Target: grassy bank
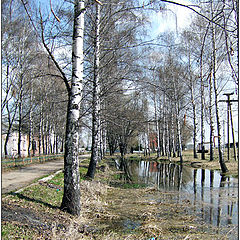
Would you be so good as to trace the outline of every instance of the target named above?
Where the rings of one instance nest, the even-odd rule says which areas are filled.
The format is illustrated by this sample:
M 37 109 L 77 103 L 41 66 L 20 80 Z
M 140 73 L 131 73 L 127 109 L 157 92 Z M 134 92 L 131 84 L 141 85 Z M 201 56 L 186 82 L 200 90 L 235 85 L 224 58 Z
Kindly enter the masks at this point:
M 208 153 L 205 154 L 205 160 L 203 160 L 201 159 L 201 155 L 202 154 L 198 153 L 198 158 L 196 159 L 194 159 L 193 155 L 193 151 L 187 150 L 189 151 L 183 151 L 183 159 L 184 165 L 187 165 L 194 168 L 201 168 L 206 169 L 217 170 L 221 171 L 221 170 L 218 157 L 218 150 L 214 150 L 214 160 L 212 161 L 210 161 L 210 154 Z M 231 175 L 235 177 L 239 176 L 238 175 L 238 161 L 235 161 L 233 157 L 234 156 L 230 156 L 230 161 L 226 161 L 226 154 L 228 153 L 225 153 L 225 162 L 227 167 L 229 171 L 227 174 L 227 175 Z M 170 160 L 179 162 L 179 158 L 173 158 Z
M 177 203 L 173 201 L 159 201 L 151 200 L 153 196 L 158 196 L 158 199 L 165 199 L 173 197 L 175 193 L 171 192 L 167 193 L 160 192 L 153 188 L 147 188 L 142 185 L 134 185 L 121 178 L 121 172 L 117 171 L 114 166 L 114 162 L 110 156 L 101 162 L 97 170 L 96 177 L 94 181 L 85 180 L 84 176 L 86 173 L 89 160 L 85 160 L 81 162 L 80 170 L 81 178 L 81 201 L 82 207 L 81 216 L 77 218 L 59 210 L 63 193 L 63 173 L 60 173 L 50 180 L 46 182 L 40 181 L 18 193 L 12 193 L 2 200 L 2 239 L 141 239 L 145 240 L 153 238 L 158 239 L 228 239 L 229 234 L 232 234 L 232 229 L 219 229 L 201 222 L 195 217 L 187 213 L 191 207 L 188 201 Z
M 214 160 L 210 162 L 210 154 L 208 153 L 205 154 L 205 160 L 201 160 L 201 155 L 202 154 L 198 153 L 198 159 L 194 158 L 192 150 L 189 150 L 183 151 L 183 164 L 190 167 L 196 168 L 200 168 L 213 170 L 217 170 L 221 171 L 221 170 L 218 158 L 218 151 L 216 148 L 214 151 Z M 162 156 L 158 158 L 156 153 L 151 154 L 151 156 L 144 156 L 143 154 L 139 154 L 135 153 L 136 154 L 127 154 L 126 157 L 130 160 L 139 161 L 143 160 L 152 161 L 157 161 L 161 162 L 166 161 L 168 162 L 169 160 L 166 156 Z M 224 157 L 226 165 L 229 171 L 226 175 L 231 175 L 235 177 L 238 177 L 238 161 L 235 161 L 233 157 L 232 149 L 231 148 L 230 155 L 230 161 L 226 161 L 227 156 L 227 152 L 225 150 L 225 154 Z M 171 157 L 170 160 L 172 162 L 179 162 L 179 157 Z

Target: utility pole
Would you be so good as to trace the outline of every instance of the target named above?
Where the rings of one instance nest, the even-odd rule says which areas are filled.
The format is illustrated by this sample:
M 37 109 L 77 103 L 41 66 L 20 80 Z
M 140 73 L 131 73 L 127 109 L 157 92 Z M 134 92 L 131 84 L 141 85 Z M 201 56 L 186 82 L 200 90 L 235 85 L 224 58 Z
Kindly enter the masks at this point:
M 232 115 L 231 102 L 229 106 L 230 112 L 231 121 L 232 133 L 233 142 L 234 156 L 234 160 L 237 161 L 236 146 L 234 134 L 233 119 Z
M 233 122 L 231 106 L 231 102 L 238 102 L 238 100 L 230 99 L 230 96 L 234 94 L 233 91 L 232 93 L 228 93 L 222 94 L 227 96 L 227 100 L 221 100 L 218 102 L 226 102 L 227 104 L 227 130 L 228 144 L 228 148 L 227 146 L 228 152 L 228 162 L 230 159 L 230 116 L 231 118 L 231 126 L 232 130 L 233 146 L 234 154 L 234 158 L 235 162 L 237 160 L 236 149 L 234 133 Z

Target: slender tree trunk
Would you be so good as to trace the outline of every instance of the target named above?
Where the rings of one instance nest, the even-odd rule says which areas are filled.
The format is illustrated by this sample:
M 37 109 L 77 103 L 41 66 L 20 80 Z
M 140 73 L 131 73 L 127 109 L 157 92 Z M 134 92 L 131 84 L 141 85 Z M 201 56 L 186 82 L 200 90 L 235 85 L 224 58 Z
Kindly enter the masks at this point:
M 169 139 L 168 140 L 169 144 L 168 142 L 169 146 L 169 154 L 171 160 L 172 154 L 172 133 L 171 135 L 172 131 L 172 125 L 171 120 L 172 122 L 171 118 L 172 114 L 170 111 L 169 116 L 169 128 L 168 133 L 169 131 Z
M 179 112 L 179 107 L 177 106 L 178 104 L 176 103 L 176 116 L 177 120 L 176 118 L 177 128 L 178 144 L 178 155 L 180 158 L 180 163 L 184 162 L 183 161 L 182 150 L 181 133 L 180 127 Z
M 166 122 L 166 155 L 168 158 L 169 161 L 170 159 L 170 152 L 169 137 L 170 137 L 169 134 L 169 125 L 167 121 Z
M 51 142 L 52 131 L 50 123 L 49 117 L 48 115 L 47 133 L 48 143 L 47 148 L 48 146 L 48 154 L 51 154 L 52 152 L 52 140 Z
M 212 107 L 213 104 L 212 103 L 212 72 L 210 73 L 209 82 L 209 109 L 210 125 L 210 161 L 213 161 L 214 160 L 213 143 L 214 132 L 213 125 Z
M 159 134 L 159 128 L 158 124 L 159 126 L 158 122 L 157 109 L 156 95 L 156 91 L 154 89 L 154 110 L 155 122 L 156 126 L 155 124 L 155 128 L 157 135 L 157 157 L 161 156 L 160 155 L 159 153 L 160 149 Z
M 146 137 L 147 141 L 147 151 L 148 149 L 147 153 L 150 157 L 151 150 L 150 152 L 150 129 L 149 124 L 148 122 L 147 129 L 147 139 Z
M 160 136 L 160 132 L 159 121 L 160 123 L 159 119 L 155 120 L 157 121 L 157 140 L 158 148 L 157 153 L 157 157 L 160 157 L 160 139 L 161 141 Z
M 103 155 L 102 157 L 105 157 L 106 153 L 106 142 L 107 144 L 106 137 L 106 131 L 105 124 L 102 124 L 102 129 L 101 127 L 102 131 L 102 136 L 103 148 L 102 149 L 103 153 L 102 151 Z
M 40 115 L 39 126 L 39 140 L 38 138 L 39 146 L 39 155 L 41 155 L 42 151 L 42 133 L 43 117 L 43 103 L 41 99 L 40 108 L 40 112 L 39 117 Z
M 180 126 L 181 128 L 180 123 L 180 110 L 179 103 L 177 99 L 177 91 L 175 83 L 175 80 L 174 82 L 174 98 L 175 104 L 174 102 L 175 106 L 176 120 L 177 129 L 178 151 L 178 157 L 180 157 L 180 163 L 182 163 L 183 162 L 182 149 L 181 131 Z
M 22 93 L 20 93 L 19 107 L 18 112 L 19 110 L 18 125 L 18 156 L 20 159 L 21 155 L 21 149 L 22 133 Z
M 234 132 L 233 119 L 231 106 L 231 102 L 229 106 L 230 110 L 230 114 L 231 124 L 232 132 L 233 146 L 234 156 L 234 160 L 237 161 L 237 159 L 236 146 Z
M 202 55 L 201 58 L 201 63 L 200 70 L 201 86 L 201 159 L 204 160 L 205 160 L 205 155 L 204 138 L 204 90 L 203 75 L 202 70 L 203 72 L 202 65 Z
M 22 133 L 22 109 L 23 105 L 22 107 L 23 101 L 23 90 L 24 78 L 22 74 L 20 76 L 19 96 L 18 109 L 19 112 L 17 113 L 19 114 L 18 121 L 18 157 L 21 157 L 21 149 Z
M 65 144 L 64 167 L 64 193 L 61 206 L 61 209 L 66 211 L 71 214 L 79 216 L 81 208 L 80 199 L 80 186 L 79 163 L 78 154 L 79 143 L 78 145 L 79 137 L 79 128 L 80 106 L 82 98 L 83 76 L 83 48 L 84 26 L 84 0 L 75 0 L 74 9 L 74 21 L 73 38 L 72 69 L 72 75 L 71 88 L 68 93 L 69 97 L 68 101 L 66 133 Z
M 172 111 L 171 124 L 171 128 L 172 142 L 172 147 L 173 157 L 176 157 L 176 153 L 175 148 L 176 150 L 175 141 L 175 135 L 174 131 L 175 133 L 174 128 L 174 114 Z
M 127 144 L 124 138 L 125 137 L 120 137 L 119 146 L 121 156 L 120 169 L 123 170 L 124 170 L 125 158 L 124 160 L 125 155 L 127 152 Z
M 42 143 L 41 141 L 42 145 L 42 152 L 44 156 L 45 152 L 45 132 L 44 128 L 45 120 L 46 119 L 42 118 L 42 126 L 41 131 L 42 139 L 41 137 Z
M 30 98 L 30 104 L 29 119 L 29 138 L 28 153 L 29 158 L 31 155 L 32 146 L 33 136 L 32 138 L 33 134 L 33 130 L 32 115 L 32 105 L 33 93 L 33 89 L 31 85 Z
M 8 129 L 4 145 L 4 149 L 5 157 L 9 154 L 8 153 L 7 147 L 9 139 L 11 133 L 12 127 L 17 111 L 17 106 L 15 107 L 13 116 L 11 118 L 11 111 L 10 113 L 8 102 L 6 103 L 6 107 L 8 115 Z
M 63 152 L 65 151 L 64 148 L 65 137 L 63 135 L 61 138 L 61 147 L 60 151 Z
M 204 90 L 203 73 L 203 58 L 205 43 L 206 37 L 209 30 L 210 22 L 207 27 L 206 31 L 203 37 L 202 48 L 201 47 L 200 62 L 200 72 L 201 90 L 201 159 L 204 160 L 205 160 L 205 155 L 204 138 L 204 104 Z
M 193 139 L 194 151 L 193 149 L 194 153 L 194 158 L 197 159 L 198 157 L 196 148 L 197 146 L 196 147 L 197 132 L 196 113 L 196 107 L 194 102 L 193 104 L 193 126 L 194 124 L 193 129 Z
M 40 122 L 39 128 L 39 132 L 38 136 L 39 134 L 38 145 L 38 150 L 40 156 L 42 151 L 41 152 L 42 145 L 41 147 L 42 140 L 41 127 L 41 120 Z
M 11 113 L 9 107 L 9 102 L 6 96 L 6 101 L 4 101 L 6 106 L 7 113 L 8 119 L 8 128 L 6 137 L 4 145 L 4 153 L 6 158 L 8 156 L 8 152 L 7 147 L 11 131 L 13 122 L 14 122 L 15 117 L 17 110 L 17 105 L 14 110 L 14 114 L 11 118 Z M 9 66 L 7 63 L 7 70 L 6 79 L 7 85 L 7 89 L 9 89 Z M 3 112 L 3 108 L 4 108 L 2 104 L 2 110 Z
M 8 156 L 8 152 L 7 148 L 10 135 L 10 133 L 9 128 L 8 130 L 4 144 L 4 153 L 6 158 Z
M 47 155 L 48 153 L 48 138 L 47 123 L 48 122 L 47 117 L 45 122 L 44 129 L 44 134 L 45 132 L 44 137 L 44 141 L 45 145 L 44 146 L 45 150 L 44 154 Z
M 100 21 L 100 6 L 101 5 L 97 4 L 96 9 L 96 24 L 95 51 L 94 69 L 93 90 L 93 99 L 92 120 L 92 147 L 91 158 L 90 162 L 86 176 L 91 177 L 89 178 L 94 178 L 97 163 L 100 159 L 101 134 L 100 133 L 100 101 L 99 97 L 100 93 L 99 76 L 99 53 L 100 55 L 99 49 L 100 45 L 99 47 L 100 40 L 99 42 Z
M 57 155 L 58 153 L 58 146 L 59 138 L 57 134 L 55 134 L 55 151 Z
M 103 158 L 103 137 L 102 133 L 101 120 L 100 111 L 99 109 L 98 120 L 99 118 L 98 125 L 98 146 L 99 158 L 98 160 L 100 163 Z M 100 108 L 100 104 L 99 102 L 99 106 Z
M 162 156 L 165 156 L 166 154 L 166 122 L 165 118 L 166 120 L 165 113 L 165 95 L 164 93 L 163 100 L 163 122 L 162 137 Z
M 193 78 L 192 80 L 191 65 L 191 60 L 190 47 L 189 50 L 189 54 L 188 59 L 189 59 L 188 63 L 189 67 L 190 86 L 191 95 L 191 99 L 193 114 L 193 154 L 195 159 L 197 159 L 198 158 L 196 148 L 196 138 L 197 134 L 196 129 L 196 111 L 195 96 L 194 87 L 195 89 Z
M 215 32 L 213 24 L 211 25 L 212 29 L 212 49 L 213 71 L 213 84 L 215 96 L 215 101 L 216 119 L 217 124 L 218 142 L 219 161 L 222 172 L 223 173 L 229 172 L 228 171 L 228 170 L 224 160 L 222 149 L 221 129 L 220 119 L 219 115 L 218 100 L 218 93 L 216 75 L 216 51 L 215 36 Z M 212 8 L 212 4 L 211 3 L 211 8 Z M 212 9 L 210 10 L 214 11 Z
M 45 150 L 44 154 L 47 155 L 48 153 L 48 136 L 46 131 L 45 133 L 44 140 L 45 146 Z

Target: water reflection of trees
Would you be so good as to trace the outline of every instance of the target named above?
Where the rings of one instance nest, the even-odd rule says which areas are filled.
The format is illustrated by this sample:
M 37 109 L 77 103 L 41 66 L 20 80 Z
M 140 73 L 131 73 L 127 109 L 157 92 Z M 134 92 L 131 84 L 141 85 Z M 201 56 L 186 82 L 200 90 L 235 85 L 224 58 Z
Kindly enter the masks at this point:
M 219 227 L 224 226 L 231 224 L 237 224 L 238 214 L 233 217 L 234 208 L 237 208 L 237 202 L 232 198 L 232 194 L 236 193 L 235 186 L 230 177 L 222 176 L 217 172 L 212 170 L 196 170 L 196 168 L 193 172 L 194 179 L 193 183 L 194 199 L 195 212 L 199 212 L 202 219 L 211 224 Z M 200 196 L 200 212 L 198 209 L 198 199 Z M 209 179 L 208 177 L 209 183 L 206 181 L 206 173 L 209 173 Z M 197 178 L 197 174 L 201 174 L 201 178 Z M 198 183 L 197 179 L 201 179 L 201 184 Z M 232 220 L 234 217 L 234 221 Z
M 181 203 L 186 198 L 191 204 L 196 214 L 201 217 L 204 221 L 216 226 L 221 226 L 231 224 L 237 224 L 238 220 L 238 208 L 236 199 L 232 198 L 232 195 L 237 193 L 234 183 L 229 177 L 222 176 L 216 171 L 204 169 L 196 169 L 188 168 L 178 164 L 172 163 L 162 163 L 143 161 L 139 162 L 133 161 L 132 162 L 128 161 L 127 168 L 131 178 L 140 183 L 144 183 L 148 185 L 154 185 L 165 192 L 176 190 L 180 193 L 174 195 L 174 200 Z
M 171 190 L 176 188 L 179 189 L 190 181 L 192 180 L 191 169 L 187 168 L 185 168 L 181 165 L 176 164 L 172 163 L 167 164 L 165 163 L 152 162 L 142 161 L 143 162 L 139 162 L 138 167 L 135 166 L 135 174 L 139 176 L 139 181 L 149 185 L 157 185 L 159 189 L 160 188 L 166 190 Z

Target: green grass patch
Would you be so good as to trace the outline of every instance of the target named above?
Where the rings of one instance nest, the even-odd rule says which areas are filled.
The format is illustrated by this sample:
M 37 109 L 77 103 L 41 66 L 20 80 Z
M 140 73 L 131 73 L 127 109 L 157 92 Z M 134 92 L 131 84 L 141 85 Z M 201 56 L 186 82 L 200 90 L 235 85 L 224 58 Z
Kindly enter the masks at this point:
M 23 226 L 21 226 L 11 223 L 7 222 L 3 222 L 1 226 L 1 236 L 3 240 L 12 239 L 34 239 L 34 233 L 28 230 Z
M 80 176 L 80 182 L 82 180 L 86 180 L 86 177 L 85 177 L 87 173 L 88 169 L 87 167 L 81 167 L 79 168 Z
M 114 180 L 120 180 L 121 179 L 121 175 L 117 173 L 115 174 L 113 174 L 112 177 Z
M 56 175 L 50 180 L 49 179 L 48 183 L 58 185 L 63 188 L 64 186 L 64 173 L 62 172 Z M 79 169 L 80 175 L 80 180 L 85 180 L 85 176 L 87 172 L 88 169 L 84 167 L 80 167 Z
M 80 167 L 79 170 L 80 173 L 80 177 L 82 177 L 86 175 L 88 170 L 88 168 L 84 167 Z
M 47 182 L 52 184 L 59 185 L 60 187 L 64 187 L 64 173 L 62 172 L 60 173 L 59 173 L 56 175 L 50 180 Z
M 27 188 L 17 195 L 17 197 L 40 204 L 44 206 L 55 207 L 59 207 L 61 204 L 62 199 L 63 195 L 63 191 L 61 191 L 57 188 L 51 188 L 47 186 L 36 185 L 29 188 Z
M 86 165 L 84 164 L 88 165 L 90 161 L 90 158 L 83 158 L 85 159 L 81 159 L 80 162 L 81 165 Z

